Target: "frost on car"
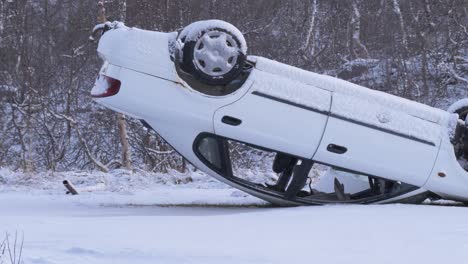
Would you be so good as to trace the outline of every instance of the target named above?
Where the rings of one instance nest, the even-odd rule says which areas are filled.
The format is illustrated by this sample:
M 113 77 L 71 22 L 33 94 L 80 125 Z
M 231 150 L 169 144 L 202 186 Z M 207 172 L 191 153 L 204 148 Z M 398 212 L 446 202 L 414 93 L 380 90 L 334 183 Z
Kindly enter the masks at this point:
M 129 28 L 120 23 L 106 23 L 107 30 L 100 39 L 98 53 L 105 62 L 92 93 L 96 101 L 110 108 L 141 120 L 146 125 L 154 130 L 195 166 L 213 177 L 243 191 L 278 205 L 306 205 L 336 203 L 364 203 L 417 202 L 431 196 L 468 202 L 468 127 L 467 123 L 468 101 L 462 100 L 446 111 L 366 88 L 335 78 L 303 70 L 261 57 L 247 56 L 247 43 L 237 28 L 223 21 L 210 20 L 193 23 L 179 32 L 165 33 Z M 237 170 L 232 158 L 239 154 L 236 149 L 268 152 L 272 163 L 269 174 L 274 181 L 262 182 Z M 312 185 L 308 179 L 312 166 L 318 164 L 330 166 L 331 170 Z

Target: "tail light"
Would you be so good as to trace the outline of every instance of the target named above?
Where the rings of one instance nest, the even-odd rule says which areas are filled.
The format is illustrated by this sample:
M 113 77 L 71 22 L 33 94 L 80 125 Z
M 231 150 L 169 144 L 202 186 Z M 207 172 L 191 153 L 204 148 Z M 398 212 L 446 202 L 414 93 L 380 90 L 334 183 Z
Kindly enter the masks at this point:
M 100 98 L 107 97 L 115 95 L 119 92 L 121 84 L 122 83 L 118 80 L 105 75 L 100 74 L 91 92 L 91 96 L 95 98 Z

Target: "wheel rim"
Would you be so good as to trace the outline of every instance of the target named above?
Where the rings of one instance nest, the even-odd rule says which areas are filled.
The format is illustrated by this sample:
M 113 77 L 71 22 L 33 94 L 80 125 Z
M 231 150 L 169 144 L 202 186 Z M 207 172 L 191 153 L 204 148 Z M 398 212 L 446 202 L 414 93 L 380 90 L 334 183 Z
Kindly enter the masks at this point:
M 221 31 L 214 30 L 206 33 L 196 42 L 194 52 L 194 62 L 197 68 L 204 73 L 211 76 L 221 76 L 226 74 L 234 68 L 237 62 L 240 48 L 236 40 L 228 33 Z

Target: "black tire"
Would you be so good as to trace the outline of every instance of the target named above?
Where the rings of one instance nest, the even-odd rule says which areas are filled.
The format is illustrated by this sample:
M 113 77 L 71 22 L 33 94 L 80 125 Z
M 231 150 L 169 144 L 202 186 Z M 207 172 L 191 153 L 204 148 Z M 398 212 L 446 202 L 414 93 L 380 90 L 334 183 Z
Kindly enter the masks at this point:
M 468 116 L 468 106 L 464 107 L 463 107 L 455 111 L 459 116 L 459 118 L 466 121 L 466 120 Z
M 239 41 L 236 35 L 223 28 L 213 28 L 211 29 L 207 29 L 196 35 L 200 36 L 196 39 L 185 42 L 182 49 L 176 49 L 176 63 L 178 67 L 202 83 L 215 86 L 223 86 L 228 84 L 237 78 L 238 78 L 242 71 L 246 61 L 246 55 L 239 51 L 237 55 L 235 63 L 229 71 L 224 74 L 216 76 L 208 74 L 201 69 L 200 68 L 195 61 L 195 51 L 197 42 L 210 32 L 223 32 L 231 37 L 240 48 L 243 42 Z M 180 41 L 184 42 L 184 38 Z
M 459 149 L 455 148 L 455 154 L 457 158 L 462 158 L 462 157 L 467 160 L 468 160 L 468 127 L 467 127 L 462 130 L 461 141 L 461 146 Z M 464 106 L 453 109 L 450 109 L 451 112 L 458 114 L 460 119 L 466 121 L 468 117 L 468 106 Z M 468 167 L 464 169 L 468 171 Z

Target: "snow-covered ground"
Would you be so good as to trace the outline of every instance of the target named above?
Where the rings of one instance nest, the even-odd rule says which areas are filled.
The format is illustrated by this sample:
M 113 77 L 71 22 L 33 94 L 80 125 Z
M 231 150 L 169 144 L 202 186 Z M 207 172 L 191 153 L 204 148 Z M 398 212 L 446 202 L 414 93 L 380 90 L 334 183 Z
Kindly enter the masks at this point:
M 23 259 L 25 263 L 206 263 L 409 263 L 465 263 L 468 258 L 468 208 L 456 206 L 406 205 L 344 206 L 340 205 L 315 207 L 273 208 L 257 199 L 200 176 L 190 183 L 180 184 L 145 178 L 120 176 L 135 186 L 119 191 L 118 182 L 109 183 L 113 189 L 83 193 L 77 196 L 65 195 L 60 183 L 60 174 L 56 175 L 58 183 L 32 188 L 32 184 L 8 185 L 0 191 L 0 232 L 24 234 Z M 11 184 L 17 176 L 2 171 Z M 76 183 L 79 172 L 70 176 Z M 113 177 L 100 175 L 109 182 Z

